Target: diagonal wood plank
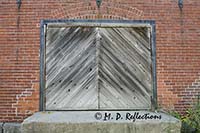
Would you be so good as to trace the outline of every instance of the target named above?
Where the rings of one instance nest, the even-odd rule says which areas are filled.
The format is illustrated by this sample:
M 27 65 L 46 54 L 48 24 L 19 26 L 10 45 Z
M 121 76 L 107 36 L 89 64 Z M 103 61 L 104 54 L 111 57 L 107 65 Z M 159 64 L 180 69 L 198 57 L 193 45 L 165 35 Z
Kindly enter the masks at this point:
M 98 108 L 98 95 L 95 82 L 96 78 L 95 72 L 96 65 L 96 61 L 95 57 L 96 53 L 95 41 L 96 31 L 92 28 L 88 28 L 74 27 L 72 28 L 51 28 L 47 30 L 46 49 L 46 109 L 49 110 L 87 109 L 93 109 Z
M 148 36 L 143 33 L 142 37 L 141 34 L 140 29 L 135 30 L 134 28 L 101 28 L 100 31 L 101 38 L 100 53 L 99 77 L 100 83 L 100 109 L 139 109 L 150 108 L 151 104 L 152 87 L 151 67 L 151 59 L 150 44 Z
M 150 41 L 147 28 L 106 28 L 90 27 L 86 28 L 82 27 L 73 27 L 69 28 L 50 28 L 47 30 L 46 45 L 46 110 L 65 110 L 100 109 L 145 109 L 150 108 L 151 104 L 152 88 L 152 65 Z

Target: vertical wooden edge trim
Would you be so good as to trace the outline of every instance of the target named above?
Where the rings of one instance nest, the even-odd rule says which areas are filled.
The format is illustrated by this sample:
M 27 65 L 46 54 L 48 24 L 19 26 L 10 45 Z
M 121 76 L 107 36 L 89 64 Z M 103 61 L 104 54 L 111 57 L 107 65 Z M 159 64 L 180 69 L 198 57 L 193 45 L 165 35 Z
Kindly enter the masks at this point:
M 45 22 L 42 20 L 41 19 L 40 26 L 40 94 L 39 99 L 40 97 L 39 102 L 40 102 L 39 105 L 39 111 L 43 111 L 44 109 L 44 104 L 45 106 L 44 101 L 44 91 L 45 83 L 45 79 L 44 75 L 45 76 L 44 72 L 45 72 L 44 67 L 45 65 L 44 63 L 45 59 L 44 61 L 44 56 L 45 50 L 44 52 L 45 44 L 45 31 L 44 33 L 45 27 Z
M 153 110 L 156 110 L 158 108 L 157 105 L 157 81 L 156 66 L 156 28 L 155 24 L 156 26 L 155 22 L 152 22 L 151 25 L 151 37 L 152 53 L 152 66 L 153 72 L 152 70 L 153 80 L 153 100 L 152 98 L 153 102 L 152 100 L 153 104 L 152 102 L 153 106 Z
M 97 28 L 95 29 L 97 33 L 96 34 L 95 42 L 96 44 L 96 67 L 97 65 L 96 72 L 96 88 L 98 92 L 98 109 L 100 109 L 100 92 L 99 77 L 99 71 L 98 67 L 100 59 L 99 60 L 100 56 L 99 58 L 100 54 L 100 42 L 101 44 L 100 39 L 99 32 L 99 28 Z

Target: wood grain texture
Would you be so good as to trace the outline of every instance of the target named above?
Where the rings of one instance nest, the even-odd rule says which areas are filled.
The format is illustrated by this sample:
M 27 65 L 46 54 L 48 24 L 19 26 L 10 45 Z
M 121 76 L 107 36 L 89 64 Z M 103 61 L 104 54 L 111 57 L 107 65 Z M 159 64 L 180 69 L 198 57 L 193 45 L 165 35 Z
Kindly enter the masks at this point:
M 57 110 L 80 109 L 94 109 L 98 108 L 98 95 L 95 82 L 96 73 L 95 68 L 96 70 L 96 57 L 95 59 L 96 51 L 96 45 L 95 41 L 96 31 L 92 28 L 83 28 L 77 27 L 79 28 L 49 28 L 47 32 L 46 53 L 46 110 Z
M 151 104 L 152 88 L 151 51 L 147 28 L 118 28 L 73 27 L 69 28 L 48 28 L 46 40 L 46 110 L 65 110 L 98 109 L 145 109 L 150 108 Z
M 103 109 L 145 109 L 150 108 L 151 104 L 151 100 L 150 99 L 152 94 L 151 63 L 151 58 L 150 45 L 148 36 L 143 35 L 144 30 L 139 29 L 135 28 L 102 28 L 100 31 L 101 38 L 100 53 L 99 71 L 100 83 L 100 108 Z

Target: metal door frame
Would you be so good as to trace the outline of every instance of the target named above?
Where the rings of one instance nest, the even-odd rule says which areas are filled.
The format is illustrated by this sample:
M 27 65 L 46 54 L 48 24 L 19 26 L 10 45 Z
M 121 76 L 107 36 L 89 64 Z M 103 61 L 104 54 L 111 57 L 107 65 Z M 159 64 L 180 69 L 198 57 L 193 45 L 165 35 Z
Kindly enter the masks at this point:
M 98 27 L 123 27 L 149 27 L 151 30 L 151 41 L 150 39 L 151 45 L 152 70 L 153 88 L 153 95 L 151 99 L 151 101 L 152 105 L 151 110 L 153 110 L 157 109 L 157 85 L 156 66 L 156 25 L 154 20 L 74 20 L 70 19 L 70 20 L 61 19 L 56 19 L 54 20 L 41 20 L 40 25 L 40 89 L 39 110 L 41 111 L 45 111 L 45 96 L 44 92 L 45 88 L 45 49 L 46 30 L 47 26 L 54 26 L 58 27 L 71 26 L 79 26 Z

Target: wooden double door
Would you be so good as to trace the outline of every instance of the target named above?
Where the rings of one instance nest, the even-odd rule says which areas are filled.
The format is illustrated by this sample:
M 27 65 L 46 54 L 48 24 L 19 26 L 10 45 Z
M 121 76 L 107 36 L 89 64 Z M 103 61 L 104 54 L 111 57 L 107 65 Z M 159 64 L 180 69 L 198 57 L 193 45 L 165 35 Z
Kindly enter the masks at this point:
M 46 79 L 45 97 L 46 101 L 45 105 L 47 110 L 94 110 L 141 109 L 147 109 L 151 108 L 152 86 L 152 66 L 151 49 L 149 28 L 143 27 L 122 27 L 124 28 L 116 27 L 91 27 L 73 26 L 71 27 L 49 27 L 46 31 L 46 40 L 45 60 L 46 74 L 45 81 Z

